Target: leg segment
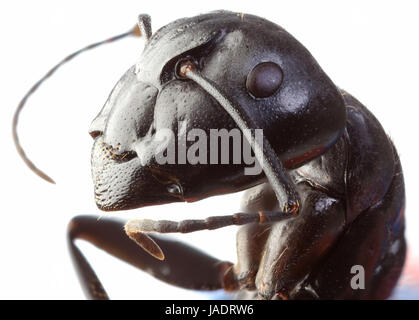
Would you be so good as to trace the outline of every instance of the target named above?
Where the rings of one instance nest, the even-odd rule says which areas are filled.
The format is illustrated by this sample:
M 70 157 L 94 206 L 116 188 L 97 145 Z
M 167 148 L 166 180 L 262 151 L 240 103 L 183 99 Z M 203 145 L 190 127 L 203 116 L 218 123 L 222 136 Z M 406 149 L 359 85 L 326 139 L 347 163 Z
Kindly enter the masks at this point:
M 265 246 L 258 272 L 255 281 L 260 298 L 267 299 L 277 298 L 286 299 L 290 298 L 293 290 L 314 268 L 329 250 L 343 231 L 345 224 L 345 207 L 342 201 L 330 197 L 324 193 L 306 185 L 299 185 L 303 200 L 300 216 L 273 225 Z
M 244 227 L 239 231 L 237 239 L 238 263 L 229 271 L 228 276 L 237 280 L 242 289 L 257 290 L 259 297 L 263 299 L 282 298 L 286 299 L 291 297 L 293 291 L 322 259 L 342 232 L 345 224 L 345 207 L 342 201 L 330 197 L 323 192 L 315 189 L 305 184 L 299 184 L 298 188 L 302 201 L 302 207 L 299 215 L 284 221 L 264 225 L 251 225 Z M 259 188 L 259 193 L 251 195 L 254 200 L 247 204 L 249 210 L 255 210 L 255 205 L 259 208 L 273 209 L 271 200 L 273 195 L 270 187 L 266 185 Z
M 166 254 L 165 261 L 158 260 L 139 248 L 136 244 L 127 237 L 124 231 L 124 223 L 110 219 L 98 219 L 92 216 L 77 216 L 69 223 L 68 241 L 71 255 L 82 286 L 88 298 L 93 299 L 107 299 L 108 297 L 98 278 L 86 259 L 74 242 L 78 239 L 84 239 L 114 256 L 142 270 L 150 273 L 155 277 L 170 284 L 189 289 L 200 290 L 216 290 L 224 287 L 223 280 L 225 271 L 233 264 L 218 260 L 194 248 L 181 243 L 152 236 L 153 240 L 157 241 Z

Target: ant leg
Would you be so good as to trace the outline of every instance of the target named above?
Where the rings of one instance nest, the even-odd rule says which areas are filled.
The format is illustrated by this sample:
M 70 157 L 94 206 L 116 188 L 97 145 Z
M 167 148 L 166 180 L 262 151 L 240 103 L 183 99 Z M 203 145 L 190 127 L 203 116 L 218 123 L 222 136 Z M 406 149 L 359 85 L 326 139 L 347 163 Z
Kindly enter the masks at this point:
M 255 284 L 259 299 L 288 299 L 293 298 L 293 292 L 299 289 L 299 285 L 324 258 L 335 244 L 344 230 L 345 224 L 345 205 L 343 201 L 332 198 L 323 192 L 304 184 L 298 185 L 302 200 L 302 207 L 299 215 L 291 219 L 272 224 L 261 254 L 259 267 L 255 279 Z
M 221 261 L 180 242 L 152 236 L 159 244 L 165 252 L 165 261 L 158 260 L 139 248 L 137 244 L 128 238 L 124 231 L 124 223 L 113 219 L 104 219 L 98 220 L 93 216 L 79 216 L 72 219 L 69 225 L 68 240 L 71 256 L 84 291 L 87 297 L 91 299 L 109 299 L 97 276 L 80 250 L 76 245 L 75 240 L 80 239 L 85 240 L 116 257 L 142 270 L 167 283 L 187 289 L 200 290 L 234 289 L 234 284 L 224 283 L 224 274 L 233 265 L 229 262 Z
M 246 289 L 254 292 L 256 289 L 255 280 L 264 251 L 265 245 L 271 231 L 272 225 L 271 223 L 262 224 L 256 223 L 243 226 L 238 230 L 236 239 L 237 255 L 237 263 L 231 268 L 226 276 L 233 278 L 238 284 L 240 289 Z M 278 203 L 274 192 L 268 182 L 247 190 L 244 195 L 241 202 L 241 209 L 245 212 L 256 212 L 262 210 L 268 210 L 273 211 L 278 209 Z

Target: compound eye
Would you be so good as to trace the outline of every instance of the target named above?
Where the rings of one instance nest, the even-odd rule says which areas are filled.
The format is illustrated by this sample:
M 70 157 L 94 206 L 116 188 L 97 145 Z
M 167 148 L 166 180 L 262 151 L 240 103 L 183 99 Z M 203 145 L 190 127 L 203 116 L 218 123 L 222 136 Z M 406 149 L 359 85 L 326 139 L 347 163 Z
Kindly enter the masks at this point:
M 279 88 L 282 82 L 283 78 L 283 74 L 282 70 L 276 63 L 272 62 L 262 62 L 253 68 L 253 70 L 248 74 L 246 82 L 246 87 L 248 91 L 253 97 L 258 98 L 265 98 L 273 95 Z

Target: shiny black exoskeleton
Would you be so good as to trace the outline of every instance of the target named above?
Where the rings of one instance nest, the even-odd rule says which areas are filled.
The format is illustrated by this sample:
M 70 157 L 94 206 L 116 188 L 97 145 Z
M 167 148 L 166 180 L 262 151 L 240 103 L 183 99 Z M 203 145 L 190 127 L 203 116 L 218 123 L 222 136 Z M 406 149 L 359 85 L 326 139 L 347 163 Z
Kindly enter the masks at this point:
M 146 39 L 145 49 L 137 63 L 125 73 L 112 92 L 101 112 L 93 122 L 90 133 L 95 140 L 92 152 L 92 169 L 97 206 L 105 211 L 129 209 L 178 201 L 196 201 L 204 198 L 248 189 L 243 199 L 241 215 L 217 220 L 193 220 L 181 226 L 163 222 L 149 229 L 133 224 L 126 226 L 127 233 L 148 251 L 163 261 L 159 261 L 142 250 L 121 231 L 122 223 L 77 216 L 70 225 L 70 249 L 88 296 L 94 298 L 107 298 L 96 276 L 74 243 L 74 239 L 83 238 L 169 283 L 191 289 L 224 289 L 238 292 L 238 297 L 256 297 L 264 299 L 379 299 L 390 296 L 402 270 L 406 248 L 404 237 L 404 185 L 401 165 L 395 148 L 376 118 L 358 101 L 333 83 L 306 49 L 285 30 L 273 23 L 256 16 L 220 11 L 174 21 L 153 34 L 147 16 L 140 17 L 140 28 Z M 244 164 L 158 164 L 153 156 L 163 145 L 155 133 L 168 128 L 177 134 L 181 130 L 189 131 L 196 127 L 209 134 L 210 129 L 263 129 L 264 141 L 260 160 L 264 161 L 263 173 L 248 176 L 243 173 Z M 232 224 L 245 224 L 237 234 L 237 263 L 222 262 L 188 246 L 157 236 L 143 237 L 140 231 L 189 232 L 206 228 L 211 229 Z M 365 273 L 365 288 L 354 288 L 351 284 L 353 266 L 361 266 Z M 179 122 L 186 123 L 180 130 Z

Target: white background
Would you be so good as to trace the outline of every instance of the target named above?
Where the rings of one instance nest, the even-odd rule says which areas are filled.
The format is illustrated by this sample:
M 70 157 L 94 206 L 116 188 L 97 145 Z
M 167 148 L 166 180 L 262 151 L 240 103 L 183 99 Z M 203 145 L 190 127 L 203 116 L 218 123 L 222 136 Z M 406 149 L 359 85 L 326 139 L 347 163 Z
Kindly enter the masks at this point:
M 238 1 L 234 3 L 225 1 L 74 1 L 0 1 L 1 54 L 0 59 L 1 134 L 0 197 L 0 298 L 41 298 L 84 298 L 71 265 L 65 241 L 66 226 L 71 217 L 80 214 L 102 214 L 94 205 L 89 163 L 91 140 L 87 133 L 90 121 L 100 109 L 112 87 L 125 70 L 135 62 L 142 49 L 142 39 L 131 38 L 85 54 L 59 71 L 29 102 L 21 118 L 20 133 L 23 144 L 31 158 L 57 181 L 57 185 L 47 184 L 29 171 L 16 154 L 11 137 L 11 119 L 15 107 L 28 88 L 53 65 L 66 55 L 85 45 L 128 30 L 135 24 L 138 13 L 149 13 L 152 17 L 154 31 L 175 19 L 222 8 L 259 15 L 280 24 L 305 45 L 336 84 L 353 94 L 375 114 L 396 144 L 401 156 L 407 188 L 407 221 L 411 254 L 419 255 L 418 219 L 418 122 L 419 26 L 417 1 Z M 89 258 L 112 298 L 202 298 L 206 295 L 167 286 L 83 243 Z M 178 204 L 111 214 L 122 218 L 139 217 L 178 219 L 233 213 L 238 209 L 239 194 L 205 200 L 194 204 Z M 182 240 L 195 245 L 222 259 L 235 260 L 235 227 L 220 230 L 179 236 Z

